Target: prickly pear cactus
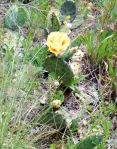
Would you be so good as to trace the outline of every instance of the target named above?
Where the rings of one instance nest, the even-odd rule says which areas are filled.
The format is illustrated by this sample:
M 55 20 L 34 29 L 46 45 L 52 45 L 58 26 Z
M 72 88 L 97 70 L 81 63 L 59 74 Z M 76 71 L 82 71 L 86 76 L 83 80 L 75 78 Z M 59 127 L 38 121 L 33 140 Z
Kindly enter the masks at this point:
M 65 84 L 63 85 L 67 86 L 71 85 L 72 82 L 74 77 L 73 73 L 69 65 L 64 60 L 60 58 L 56 58 L 55 56 L 48 56 L 45 60 L 44 64 L 44 68 L 50 73 L 55 73 L 55 77 L 58 81 L 59 79 L 60 84 Z
M 8 28 L 12 30 L 15 30 L 19 28 L 17 27 L 22 27 L 25 23 L 27 19 L 27 14 L 24 8 L 22 7 L 19 8 L 15 6 L 12 6 L 8 11 L 5 16 L 4 19 L 4 25 L 7 29 Z
M 85 149 L 87 146 L 87 149 L 93 149 L 101 143 L 103 139 L 103 136 L 101 135 L 93 135 L 95 136 L 90 136 L 85 139 L 80 141 L 76 146 L 76 149 Z
M 84 16 L 80 16 L 78 15 L 74 20 L 72 23 L 71 29 L 75 29 L 79 27 L 83 24 L 85 20 L 84 21 Z
M 49 14 L 48 17 L 47 23 L 47 27 L 49 31 L 50 32 L 59 31 L 60 29 L 60 22 L 58 17 L 56 13 L 54 12 L 53 12 Z
M 39 123 L 45 124 L 44 123 L 52 127 L 60 130 L 61 129 L 66 128 L 67 124 L 66 125 L 66 120 L 62 117 L 63 116 L 55 111 L 54 112 L 52 107 L 48 107 L 43 110 L 45 111 L 40 112 L 40 116 Z
M 76 15 L 76 7 L 75 2 L 71 0 L 69 0 L 65 1 L 62 5 L 60 11 L 61 15 L 61 19 L 63 22 L 66 18 L 67 17 L 69 16 L 70 18 L 69 19 L 71 22 L 75 19 Z

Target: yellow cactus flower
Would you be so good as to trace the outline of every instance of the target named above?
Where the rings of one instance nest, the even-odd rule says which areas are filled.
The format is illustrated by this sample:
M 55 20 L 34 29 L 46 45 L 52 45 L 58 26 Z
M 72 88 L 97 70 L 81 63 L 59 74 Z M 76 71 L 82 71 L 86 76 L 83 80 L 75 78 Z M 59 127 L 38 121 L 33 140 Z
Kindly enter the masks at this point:
M 50 36 L 49 34 L 47 40 L 47 45 L 49 48 L 50 52 L 54 53 L 56 56 L 62 51 L 66 49 L 67 49 L 67 48 L 70 44 L 70 39 L 67 35 L 66 33 L 60 32 L 52 32 L 51 34 L 50 32 Z

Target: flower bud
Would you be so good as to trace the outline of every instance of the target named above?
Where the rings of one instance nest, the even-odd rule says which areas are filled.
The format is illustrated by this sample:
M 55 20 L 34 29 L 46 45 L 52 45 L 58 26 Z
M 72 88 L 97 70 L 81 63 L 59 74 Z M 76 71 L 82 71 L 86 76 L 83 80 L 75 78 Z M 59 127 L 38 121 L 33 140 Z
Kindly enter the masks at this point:
M 60 100 L 53 100 L 52 103 L 53 108 L 57 109 L 60 108 L 61 104 L 62 104 Z

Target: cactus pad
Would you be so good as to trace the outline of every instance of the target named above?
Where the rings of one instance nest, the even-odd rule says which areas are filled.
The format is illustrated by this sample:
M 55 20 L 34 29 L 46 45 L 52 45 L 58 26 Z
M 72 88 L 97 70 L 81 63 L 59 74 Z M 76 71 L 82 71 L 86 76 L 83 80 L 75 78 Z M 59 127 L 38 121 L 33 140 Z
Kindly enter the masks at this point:
M 55 78 L 58 80 L 60 80 L 58 81 L 66 86 L 72 85 L 71 84 L 72 82 L 74 77 L 73 73 L 70 67 L 63 59 L 57 58 L 54 56 L 48 56 L 45 60 L 44 64 L 44 68 L 50 73 L 55 73 Z
M 103 139 L 103 136 L 101 135 L 92 135 L 94 136 L 90 136 L 85 139 L 80 141 L 76 146 L 76 149 L 85 149 L 87 146 L 87 149 L 93 149 L 101 143 Z
M 53 12 L 53 13 L 49 15 L 48 20 L 48 28 L 50 32 L 59 31 L 60 29 L 60 23 L 58 18 L 56 14 Z
M 8 11 L 5 16 L 4 19 L 4 25 L 7 29 L 8 28 L 12 30 L 16 30 L 18 27 L 22 27 L 25 23 L 27 19 L 27 14 L 24 8 L 21 7 L 19 8 L 15 6 L 12 6 Z
M 56 112 L 54 112 L 52 107 L 47 106 L 45 109 L 40 112 L 39 123 L 48 125 L 52 127 L 53 128 L 61 130 L 62 129 L 66 128 L 67 124 L 66 120 L 62 117 L 63 116 L 55 111 Z
M 76 7 L 75 2 L 69 0 L 65 2 L 62 4 L 60 11 L 61 15 L 62 22 L 63 21 L 64 21 L 67 16 L 70 16 L 70 20 L 71 22 L 75 19 L 76 15 Z

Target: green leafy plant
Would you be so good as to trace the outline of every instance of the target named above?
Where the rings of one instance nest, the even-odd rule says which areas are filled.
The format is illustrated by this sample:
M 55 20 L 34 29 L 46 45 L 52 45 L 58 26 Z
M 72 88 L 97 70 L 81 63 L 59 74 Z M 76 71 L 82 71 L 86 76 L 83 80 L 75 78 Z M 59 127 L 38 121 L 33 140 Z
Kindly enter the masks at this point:
M 108 69 L 111 80 L 112 90 L 112 96 L 111 94 L 112 98 L 112 99 L 116 99 L 117 94 L 116 91 L 117 85 L 116 78 L 117 70 L 115 65 L 116 61 L 115 59 L 116 57 L 112 60 L 112 59 L 109 60 L 108 65 Z
M 98 68 L 100 64 L 101 67 L 103 67 L 104 62 L 107 66 L 107 69 L 104 65 L 105 69 L 109 75 L 110 79 L 110 87 L 111 85 L 113 92 L 112 90 L 112 94 L 111 92 L 112 99 L 115 99 L 116 95 L 116 86 L 115 82 L 116 74 L 115 61 L 116 57 L 116 53 L 117 41 L 116 43 L 117 37 L 117 33 L 111 30 L 106 30 L 99 33 L 95 33 L 95 37 L 94 38 L 94 33 L 90 32 L 84 37 L 84 41 L 87 46 L 89 58 L 91 64 L 91 68 Z M 103 78 L 102 80 L 105 82 L 105 81 Z
M 100 5 L 100 6 L 102 9 L 101 15 L 99 17 L 99 21 L 103 30 L 104 26 L 106 25 L 104 24 L 115 23 L 115 27 L 117 23 L 117 18 L 116 20 L 117 16 L 117 1 L 115 0 L 114 0 L 111 2 L 108 0 L 103 0 Z
M 113 57 L 115 53 L 116 49 L 115 50 L 116 46 L 116 40 L 117 36 L 116 38 L 116 33 L 114 33 L 110 31 L 103 31 L 103 32 L 98 35 L 97 34 L 94 38 L 94 33 L 90 32 L 88 32 L 88 34 L 84 37 L 84 41 L 87 46 L 88 52 L 88 54 L 90 58 L 93 63 L 93 65 L 97 65 L 103 61 Z

